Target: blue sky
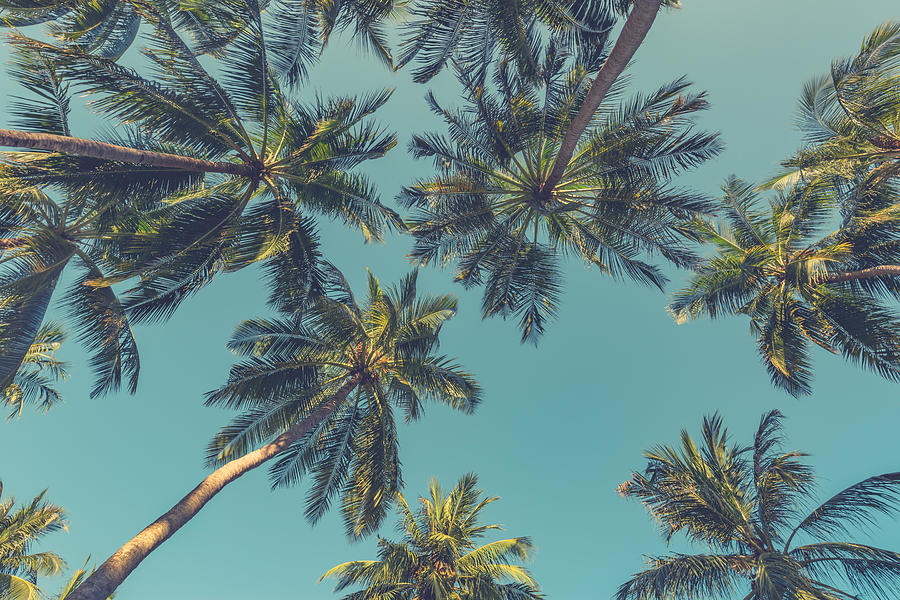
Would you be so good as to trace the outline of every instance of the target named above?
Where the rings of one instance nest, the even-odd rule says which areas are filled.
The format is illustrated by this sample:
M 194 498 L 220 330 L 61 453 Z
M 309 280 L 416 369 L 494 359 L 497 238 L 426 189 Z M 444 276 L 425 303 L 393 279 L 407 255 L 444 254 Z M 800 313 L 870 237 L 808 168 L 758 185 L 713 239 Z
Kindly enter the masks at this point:
M 820 477 L 822 497 L 871 474 L 898 470 L 899 387 L 823 353 L 816 354 L 815 395 L 798 401 L 771 388 L 743 319 L 676 325 L 663 309 L 667 296 L 653 290 L 611 280 L 572 262 L 560 315 L 538 348 L 520 345 L 514 322 L 480 321 L 479 297 L 452 284 L 450 273 L 427 269 L 420 278 L 423 289 L 460 295 L 460 314 L 445 327 L 443 349 L 476 373 L 486 389 L 484 404 L 473 417 L 432 405 L 421 422 L 400 428 L 400 442 L 408 497 L 424 492 L 427 479 L 435 475 L 449 488 L 463 472 L 479 472 L 483 489 L 504 499 L 486 510 L 487 518 L 504 524 L 509 536 L 530 535 L 539 547 L 531 568 L 549 598 L 606 598 L 642 564 L 642 556 L 667 550 L 642 507 L 617 497 L 615 486 L 644 465 L 640 452 L 658 442 L 674 441 L 682 425 L 696 431 L 702 415 L 719 410 L 735 435 L 746 438 L 764 411 L 779 407 L 788 417 L 789 446 L 809 452 Z M 233 326 L 242 319 L 266 314 L 265 293 L 257 270 L 220 277 L 164 325 L 137 330 L 143 360 L 139 393 L 89 400 L 90 378 L 77 345 L 72 342 L 62 355 L 73 362 L 73 377 L 62 387 L 67 401 L 46 416 L 28 412 L 20 420 L 0 424 L 1 475 L 5 490 L 24 501 L 43 489 L 70 513 L 70 532 L 53 536 L 46 544 L 78 567 L 90 555 L 98 563 L 187 492 L 206 474 L 201 460 L 207 439 L 232 415 L 202 406 L 203 393 L 221 383 L 233 359 L 223 346 Z M 769 176 L 800 141 L 792 124 L 796 97 L 804 80 L 826 70 L 832 58 L 855 53 L 864 35 L 880 22 L 899 17 L 896 0 L 868 0 L 852 3 L 835 0 L 686 0 L 682 9 L 661 14 L 633 64 L 631 90 L 646 90 L 684 74 L 709 96 L 712 108 L 698 120 L 704 128 L 721 131 L 728 150 L 681 181 L 712 194 L 729 173 L 754 181 Z M 329 583 L 317 584 L 318 577 L 339 561 L 374 557 L 375 540 L 349 544 L 334 513 L 312 528 L 302 518 L 304 488 L 271 492 L 263 470 L 235 482 L 139 568 L 120 589 L 121 600 L 284 598 L 320 600 L 334 597 Z M 399 147 L 367 168 L 389 204 L 401 185 L 429 172 L 430 165 L 405 153 L 410 133 L 437 126 L 422 102 L 426 89 L 336 44 L 313 74 L 309 89 L 338 94 L 389 86 L 397 91 L 379 117 L 400 135 Z M 380 245 L 368 245 L 335 225 L 322 227 L 327 253 L 358 287 L 368 266 L 385 282 L 406 272 L 409 239 L 397 236 Z M 883 547 L 900 548 L 900 522 L 887 521 L 867 538 Z M 458 93 L 449 77 L 430 86 L 450 104 Z M 673 290 L 685 276 L 674 272 Z M 380 534 L 394 535 L 388 523 Z

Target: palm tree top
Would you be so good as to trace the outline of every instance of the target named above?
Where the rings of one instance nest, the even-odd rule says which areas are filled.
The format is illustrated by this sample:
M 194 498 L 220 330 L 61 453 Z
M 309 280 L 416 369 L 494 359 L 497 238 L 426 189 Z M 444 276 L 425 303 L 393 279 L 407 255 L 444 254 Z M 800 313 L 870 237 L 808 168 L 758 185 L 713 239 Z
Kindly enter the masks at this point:
M 14 600 L 29 600 L 40 598 L 41 594 L 37 584 L 37 578 L 59 574 L 65 566 L 65 561 L 54 552 L 32 552 L 32 546 L 43 537 L 66 528 L 66 515 L 62 508 L 45 500 L 46 489 L 29 503 L 16 507 L 14 498 L 8 498 L 0 503 L 0 596 Z M 3 485 L 0 481 L 0 495 L 3 491 Z
M 481 87 L 464 72 L 458 73 L 466 89 L 466 105 L 461 109 L 444 108 L 431 94 L 427 97 L 432 110 L 446 122 L 449 134 L 430 133 L 415 135 L 411 144 L 415 156 L 432 158 L 439 172 L 402 190 L 399 200 L 415 212 L 405 220 L 416 239 L 411 257 L 422 264 L 456 265 L 456 279 L 467 287 L 484 286 L 483 316 L 517 316 L 524 341 L 537 342 L 548 320 L 555 315 L 561 296 L 561 260 L 574 255 L 605 273 L 661 287 L 667 279 L 646 257 L 658 255 L 683 268 L 695 261 L 684 226 L 687 220 L 712 208 L 701 195 L 671 187 L 668 179 L 713 157 L 721 150 L 717 135 L 693 130 L 692 116 L 708 106 L 703 93 L 690 93 L 683 78 L 615 106 L 608 102 L 622 90 L 619 85 L 607 98 L 607 103 L 592 118 L 588 134 L 577 142 L 575 152 L 558 182 L 547 187 L 561 146 L 588 91 L 588 72 L 551 47 L 543 61 L 545 78 L 538 84 L 518 75 L 510 65 L 500 64 L 492 88 Z
M 865 203 L 837 229 L 833 229 L 834 188 L 822 181 L 796 186 L 776 192 L 768 203 L 753 186 L 732 176 L 723 184 L 718 221 L 696 220 L 693 227 L 699 238 L 714 250 L 714 254 L 697 264 L 687 286 L 675 294 L 668 308 L 679 322 L 707 315 L 713 318 L 732 315 L 746 315 L 773 383 L 794 395 L 809 394 L 813 369 L 809 354 L 810 344 L 838 354 L 893 381 L 900 377 L 900 321 L 895 311 L 881 300 L 897 298 L 900 257 L 896 252 L 896 220 L 890 199 L 893 189 L 883 184 L 868 186 Z
M 673 554 L 649 558 L 649 567 L 618 588 L 617 600 L 659 600 L 674 597 L 686 599 L 745 597 L 749 600 L 804 598 L 811 600 L 851 600 L 859 598 L 896 598 L 900 576 L 900 553 L 865 545 L 852 539 L 862 528 L 875 525 L 879 516 L 895 516 L 900 508 L 900 472 L 869 477 L 841 491 L 808 512 L 815 479 L 801 452 L 785 452 L 782 448 L 782 415 L 776 410 L 764 414 L 750 446 L 733 444 L 719 415 L 704 418 L 699 441 L 682 431 L 680 446 L 660 445 L 646 452 L 648 467 L 618 487 L 621 495 L 642 501 L 656 520 L 666 541 L 681 532 L 693 543 L 710 551 L 704 554 Z
M 541 597 L 537 583 L 527 569 L 516 563 L 529 559 L 535 546 L 528 537 L 511 538 L 479 545 L 479 541 L 490 531 L 502 529 L 500 525 L 480 523 L 479 519 L 484 508 L 500 498 L 484 497 L 477 485 L 477 476 L 471 473 L 463 476 L 451 490 L 445 493 L 435 479 L 430 482 L 428 496 L 419 498 L 418 506 L 414 511 L 402 494 L 398 494 L 397 507 L 403 539 L 397 543 L 379 537 L 377 561 L 351 561 L 334 567 L 319 579 L 336 578 L 336 591 L 361 587 L 345 597 L 349 600 L 358 600 L 385 597 L 426 600 L 535 600 Z
M 329 508 L 332 498 L 341 497 L 347 532 L 355 536 L 372 532 L 385 516 L 387 507 L 402 484 L 393 408 L 402 410 L 408 422 L 422 417 L 426 401 L 436 401 L 470 414 L 481 400 L 481 389 L 476 380 L 451 358 L 439 353 L 439 335 L 445 322 L 456 314 L 456 298 L 449 295 L 421 295 L 417 289 L 417 275 L 415 271 L 401 279 L 397 285 L 385 287 L 369 272 L 365 302 L 358 302 L 341 277 L 335 281 L 331 297 L 318 297 L 306 310 L 277 319 L 253 319 L 238 325 L 228 348 L 249 358 L 233 367 L 227 383 L 209 394 L 207 403 L 244 411 L 217 435 L 209 447 L 208 460 L 217 465 L 248 452 L 261 441 L 272 439 L 343 394 L 343 399 L 311 430 L 278 459 L 270 470 L 274 486 L 292 485 L 308 472 L 314 480 L 307 499 L 307 516 L 314 522 Z

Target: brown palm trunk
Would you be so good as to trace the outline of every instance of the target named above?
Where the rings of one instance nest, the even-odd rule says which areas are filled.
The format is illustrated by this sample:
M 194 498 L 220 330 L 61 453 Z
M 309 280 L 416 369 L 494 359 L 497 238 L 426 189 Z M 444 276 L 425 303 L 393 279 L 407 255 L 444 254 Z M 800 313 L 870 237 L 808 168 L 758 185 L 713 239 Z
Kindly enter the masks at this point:
M 250 177 L 256 175 L 256 170 L 251 165 L 205 160 L 165 153 L 142 150 L 80 138 L 50 134 L 44 134 L 4 129 L 0 129 L 0 146 L 4 146 L 45 150 L 93 158 L 153 167 L 169 168 L 195 172 L 215 172 Z
M 660 8 L 661 0 L 635 0 L 631 11 L 609 55 L 593 81 L 586 97 L 578 112 L 569 126 L 563 139 L 551 173 L 541 188 L 548 195 L 560 181 L 572 157 L 577 144 L 612 85 L 625 68 L 646 36 L 653 23 Z
M 824 283 L 832 283 L 871 278 L 882 276 L 895 275 L 900 275 L 900 265 L 879 265 L 874 267 L 853 271 L 832 273 L 825 276 L 821 281 Z
M 230 461 L 212 473 L 168 511 L 121 547 L 68 596 L 67 600 L 105 600 L 150 553 L 169 538 L 200 511 L 204 505 L 228 484 L 277 455 L 318 425 L 343 403 L 360 382 L 360 375 L 355 375 L 338 390 L 333 397 L 310 414 L 307 418 L 293 426 L 272 442 L 240 458 Z

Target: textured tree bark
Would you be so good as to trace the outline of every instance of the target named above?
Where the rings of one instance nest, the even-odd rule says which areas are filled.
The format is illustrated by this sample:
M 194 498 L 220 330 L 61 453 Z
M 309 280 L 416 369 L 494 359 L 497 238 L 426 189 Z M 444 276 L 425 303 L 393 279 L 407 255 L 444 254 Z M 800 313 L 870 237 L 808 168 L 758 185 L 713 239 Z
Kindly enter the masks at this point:
M 575 148 L 593 116 L 613 84 L 632 58 L 649 31 L 661 6 L 661 0 L 635 0 L 626 22 L 609 55 L 592 83 L 584 102 L 565 133 L 551 173 L 541 189 L 549 194 L 560 181 L 573 155 Z
M 854 280 L 872 278 L 880 276 L 893 275 L 900 275 L 900 265 L 880 265 L 855 271 L 831 273 L 823 278 L 823 283 L 833 283 Z
M 256 169 L 251 165 L 205 160 L 165 153 L 142 150 L 80 138 L 48 134 L 33 133 L 14 130 L 0 129 L 0 146 L 5 146 L 45 150 L 87 157 L 146 166 L 169 168 L 195 172 L 215 172 L 250 177 L 256 175 Z
M 230 461 L 212 473 L 168 511 L 130 540 L 112 555 L 78 587 L 72 593 L 66 600 L 105 600 L 150 553 L 169 538 L 200 511 L 204 505 L 228 484 L 277 455 L 319 424 L 344 401 L 360 382 L 360 375 L 355 375 L 338 390 L 333 397 L 313 412 L 303 421 L 294 425 L 272 442 L 240 458 Z

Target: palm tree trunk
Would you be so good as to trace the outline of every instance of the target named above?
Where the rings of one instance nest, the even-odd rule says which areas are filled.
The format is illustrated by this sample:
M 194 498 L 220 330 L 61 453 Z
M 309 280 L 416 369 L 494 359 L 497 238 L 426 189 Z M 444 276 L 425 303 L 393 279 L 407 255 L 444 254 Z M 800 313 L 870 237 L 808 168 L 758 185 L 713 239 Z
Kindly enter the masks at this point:
M 880 265 L 855 271 L 839 272 L 826 275 L 822 280 L 823 283 L 832 283 L 871 278 L 882 276 L 895 275 L 900 275 L 900 265 Z
M 46 150 L 86 157 L 153 167 L 170 168 L 195 172 L 212 172 L 251 177 L 257 174 L 257 170 L 251 165 L 205 160 L 165 153 L 142 150 L 80 138 L 50 134 L 33 133 L 15 130 L 0 129 L 0 146 Z
M 550 193 L 560 181 L 572 157 L 577 144 L 612 85 L 625 68 L 646 36 L 653 23 L 660 8 L 661 0 L 634 0 L 634 4 L 623 28 L 616 41 L 612 50 L 596 76 L 581 107 L 566 131 L 550 175 L 541 188 L 543 192 Z
M 314 411 L 303 421 L 294 425 L 272 442 L 222 466 L 212 473 L 168 511 L 125 544 L 111 556 L 79 586 L 66 600 L 105 600 L 150 553 L 169 538 L 200 511 L 204 505 L 228 484 L 277 455 L 318 425 L 343 403 L 360 382 L 360 375 L 355 375 L 338 390 L 332 398 Z

